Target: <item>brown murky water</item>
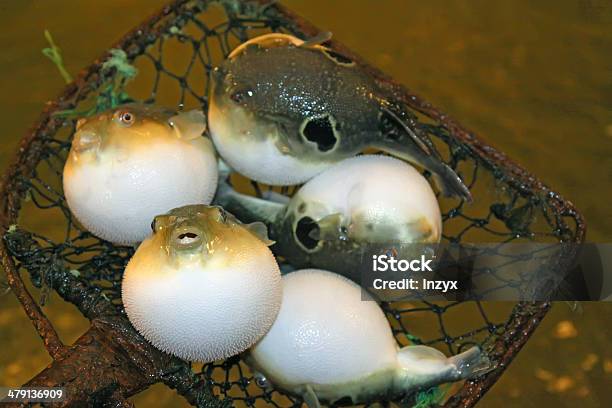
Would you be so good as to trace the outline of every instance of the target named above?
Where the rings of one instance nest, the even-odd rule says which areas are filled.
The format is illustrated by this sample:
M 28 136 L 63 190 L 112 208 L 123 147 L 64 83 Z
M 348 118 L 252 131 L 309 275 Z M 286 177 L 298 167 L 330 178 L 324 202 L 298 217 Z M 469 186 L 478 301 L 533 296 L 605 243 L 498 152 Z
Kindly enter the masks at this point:
M 577 204 L 589 221 L 589 241 L 608 242 L 612 239 L 612 218 L 609 207 L 612 192 L 612 2 L 600 0 L 580 0 L 549 2 L 514 1 L 493 3 L 482 0 L 437 0 L 426 2 L 396 0 L 364 1 L 284 0 L 289 5 L 372 62 L 462 122 L 492 144 L 501 149 Z M 2 120 L 1 164 L 4 169 L 26 129 L 36 118 L 44 102 L 62 91 L 62 79 L 39 51 L 46 46 L 42 30 L 49 29 L 62 49 L 68 70 L 74 74 L 165 0 L 108 0 L 104 2 L 8 0 L 0 1 L 0 108 Z M 484 407 L 603 406 L 610 405 L 609 386 L 612 376 L 611 338 L 612 303 L 583 303 L 576 312 L 562 302 L 555 307 L 503 377 L 479 404 Z M 0 298 L 0 385 L 19 385 L 51 362 L 12 294 Z M 66 343 L 70 343 L 86 329 L 88 323 L 70 306 L 53 297 L 45 308 Z M 134 399 L 143 406 L 176 406 L 185 402 L 163 386 L 156 386 Z

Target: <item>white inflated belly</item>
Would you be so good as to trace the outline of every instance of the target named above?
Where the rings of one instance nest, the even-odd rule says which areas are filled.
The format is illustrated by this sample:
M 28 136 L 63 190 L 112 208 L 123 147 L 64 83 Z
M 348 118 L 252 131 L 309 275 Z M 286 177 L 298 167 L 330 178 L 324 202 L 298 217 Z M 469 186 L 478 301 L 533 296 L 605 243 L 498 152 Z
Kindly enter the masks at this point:
M 395 366 L 397 346 L 388 323 L 382 311 L 374 301 L 362 301 L 360 287 L 342 276 L 323 271 L 311 269 L 294 272 L 283 277 L 283 299 L 278 317 L 269 332 L 252 350 L 252 356 L 265 374 L 287 386 L 294 386 L 310 384 L 331 385 L 357 380 L 375 372 Z
M 390 222 L 395 225 L 408 223 L 424 216 L 436 230 L 434 234 L 439 236 L 442 227 L 439 206 L 436 198 L 428 182 L 418 171 L 408 164 L 400 160 L 386 156 L 376 155 L 363 155 L 344 160 L 318 175 L 303 186 L 298 193 L 305 200 L 318 203 L 325 203 L 325 207 L 331 211 L 340 212 L 348 218 L 360 215 L 362 222 Z M 319 217 L 323 214 L 315 214 Z
M 123 244 L 133 244 L 141 241 L 150 234 L 150 224 L 155 216 L 165 213 L 171 209 L 189 204 L 210 204 L 216 190 L 217 178 L 216 160 L 203 141 L 192 144 L 180 141 L 160 142 L 129 153 L 127 157 L 101 157 L 100 161 L 75 164 L 66 167 L 64 174 L 64 192 L 70 208 L 80 222 L 95 235 L 112 242 Z
M 177 270 L 155 257 L 147 258 L 146 253 L 149 242 L 145 241 L 127 266 L 122 287 L 122 298 L 129 319 L 139 332 L 156 347 L 187 360 L 208 362 L 238 354 L 254 344 L 271 326 L 278 311 L 281 291 L 280 273 L 273 257 L 266 247 L 258 251 L 254 249 L 246 256 L 238 256 L 229 261 L 212 254 L 201 267 L 194 266 Z

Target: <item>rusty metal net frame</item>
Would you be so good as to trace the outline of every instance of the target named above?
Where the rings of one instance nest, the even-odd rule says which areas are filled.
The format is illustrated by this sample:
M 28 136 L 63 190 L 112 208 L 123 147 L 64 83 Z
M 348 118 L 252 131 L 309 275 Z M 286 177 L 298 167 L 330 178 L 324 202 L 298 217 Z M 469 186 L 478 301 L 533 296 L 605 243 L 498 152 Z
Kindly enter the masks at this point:
M 133 250 L 97 239 L 74 222 L 61 191 L 61 177 L 76 119 L 58 113 L 90 107 L 115 78 L 116 71 L 101 69 L 108 52 L 83 71 L 56 100 L 49 103 L 29 134 L 23 138 L 15 161 L 5 175 L 2 193 L 2 261 L 9 283 L 39 333 L 54 362 L 29 382 L 30 386 L 62 385 L 68 389 L 68 403 L 129 405 L 127 398 L 159 381 L 175 389 L 195 406 L 270 404 L 276 406 L 300 406 L 300 398 L 260 387 L 247 366 L 238 357 L 197 367 L 157 351 L 129 325 L 121 304 L 120 289 L 122 271 Z M 446 242 L 466 242 L 472 239 L 489 242 L 539 241 L 581 243 L 585 235 L 585 221 L 575 208 L 539 180 L 429 104 L 371 66 L 333 39 L 329 46 L 356 61 L 370 73 L 395 88 L 395 95 L 417 122 L 420 129 L 430 137 L 444 159 L 464 177 L 474 196 L 474 204 L 441 198 Z M 255 35 L 278 30 L 306 38 L 317 35 L 318 29 L 275 2 L 223 1 L 220 6 L 209 1 L 176 0 L 129 33 L 112 48 L 123 49 L 142 73 L 124 89 L 136 100 L 188 107 L 207 106 L 208 81 L 205 74 L 238 44 Z M 484 347 L 497 368 L 481 377 L 461 384 L 443 404 L 447 407 L 471 407 L 492 386 L 528 339 L 551 305 L 545 302 L 512 304 L 504 315 L 492 316 L 486 301 L 382 303 L 399 343 L 415 342 L 435 346 L 453 354 L 474 343 Z M 40 306 L 49 290 L 54 290 L 65 300 L 74 304 L 91 322 L 91 328 L 72 346 L 64 345 Z M 64 235 L 51 237 L 40 225 L 29 225 L 27 217 L 34 212 L 51 222 L 63 223 Z M 473 315 L 469 327 L 449 329 L 448 315 L 457 310 Z M 411 326 L 412 318 L 418 315 L 434 329 L 427 333 Z M 34 297 L 23 282 L 26 275 L 41 293 Z M 395 402 L 407 407 L 415 403 L 415 394 Z M 570 253 L 559 264 L 572 262 Z M 75 370 L 88 373 L 77 377 Z M 178 69 L 177 58 L 184 62 Z

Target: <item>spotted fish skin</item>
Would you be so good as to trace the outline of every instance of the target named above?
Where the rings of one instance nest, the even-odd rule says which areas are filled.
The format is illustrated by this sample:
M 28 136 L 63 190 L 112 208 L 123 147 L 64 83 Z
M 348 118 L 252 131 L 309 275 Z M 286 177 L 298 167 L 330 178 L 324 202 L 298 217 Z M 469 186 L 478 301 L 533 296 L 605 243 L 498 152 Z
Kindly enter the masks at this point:
M 429 169 L 440 178 L 442 191 L 469 199 L 469 192 L 454 171 L 440 161 L 429 140 L 419 132 L 413 117 L 395 99 L 389 86 L 378 81 L 353 61 L 324 47 L 288 44 L 282 46 L 266 47 L 251 44 L 237 55 L 229 58 L 213 71 L 209 113 L 209 123 L 213 140 L 221 155 L 232 167 L 257 181 L 274 185 L 300 184 L 337 162 L 371 148 L 379 149 Z

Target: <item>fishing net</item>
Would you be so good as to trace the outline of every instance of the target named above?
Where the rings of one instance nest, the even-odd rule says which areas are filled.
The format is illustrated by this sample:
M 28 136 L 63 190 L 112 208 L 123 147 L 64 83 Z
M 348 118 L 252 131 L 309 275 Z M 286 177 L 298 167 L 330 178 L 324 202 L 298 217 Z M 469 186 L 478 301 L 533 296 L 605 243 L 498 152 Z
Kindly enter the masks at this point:
M 240 356 L 200 366 L 167 357 L 150 346 L 132 329 L 122 309 L 120 288 L 122 272 L 134 250 L 97 239 L 76 223 L 66 204 L 61 187 L 61 176 L 78 116 L 130 99 L 180 108 L 206 108 L 209 83 L 206 74 L 236 46 L 249 38 L 273 31 L 290 33 L 305 39 L 316 35 L 319 30 L 276 3 L 227 1 L 219 3 L 179 0 L 166 7 L 129 33 L 106 54 L 83 71 L 58 99 L 49 103 L 30 134 L 23 139 L 17 159 L 6 175 L 2 200 L 3 241 L 2 260 L 10 285 L 43 339 L 55 363 L 29 384 L 52 384 L 69 378 L 70 369 L 52 370 L 68 360 L 86 365 L 88 360 L 77 353 L 85 354 L 93 342 L 80 339 L 81 350 L 63 345 L 50 322 L 38 307 L 52 290 L 76 306 L 92 323 L 90 339 L 111 344 L 114 355 L 103 360 L 123 362 L 125 374 L 91 370 L 92 380 L 78 379 L 89 396 L 73 396 L 73 402 L 121 401 L 156 382 L 164 382 L 197 406 L 233 405 L 238 406 L 300 406 L 301 398 L 262 386 Z M 430 105 L 367 64 L 333 39 L 329 46 L 363 65 L 369 72 L 395 86 L 397 96 L 446 161 L 464 178 L 474 197 L 473 203 L 439 197 L 443 214 L 445 242 L 582 242 L 586 229 L 580 214 L 566 201 L 499 152 L 490 147 Z M 542 319 L 551 304 L 544 302 L 491 303 L 475 301 L 382 303 L 399 344 L 419 343 L 433 346 L 452 355 L 476 344 L 485 348 L 496 368 L 482 377 L 438 390 L 425 390 L 393 402 L 405 406 L 439 404 L 448 407 L 471 407 L 496 381 Z M 39 292 L 33 297 L 24 285 L 26 275 Z M 110 349 L 94 349 L 98 360 Z M 254 185 L 248 187 L 253 194 L 267 187 Z M 514 259 L 513 267 L 520 267 L 521 259 Z M 112 330 L 112 335 L 99 335 Z

